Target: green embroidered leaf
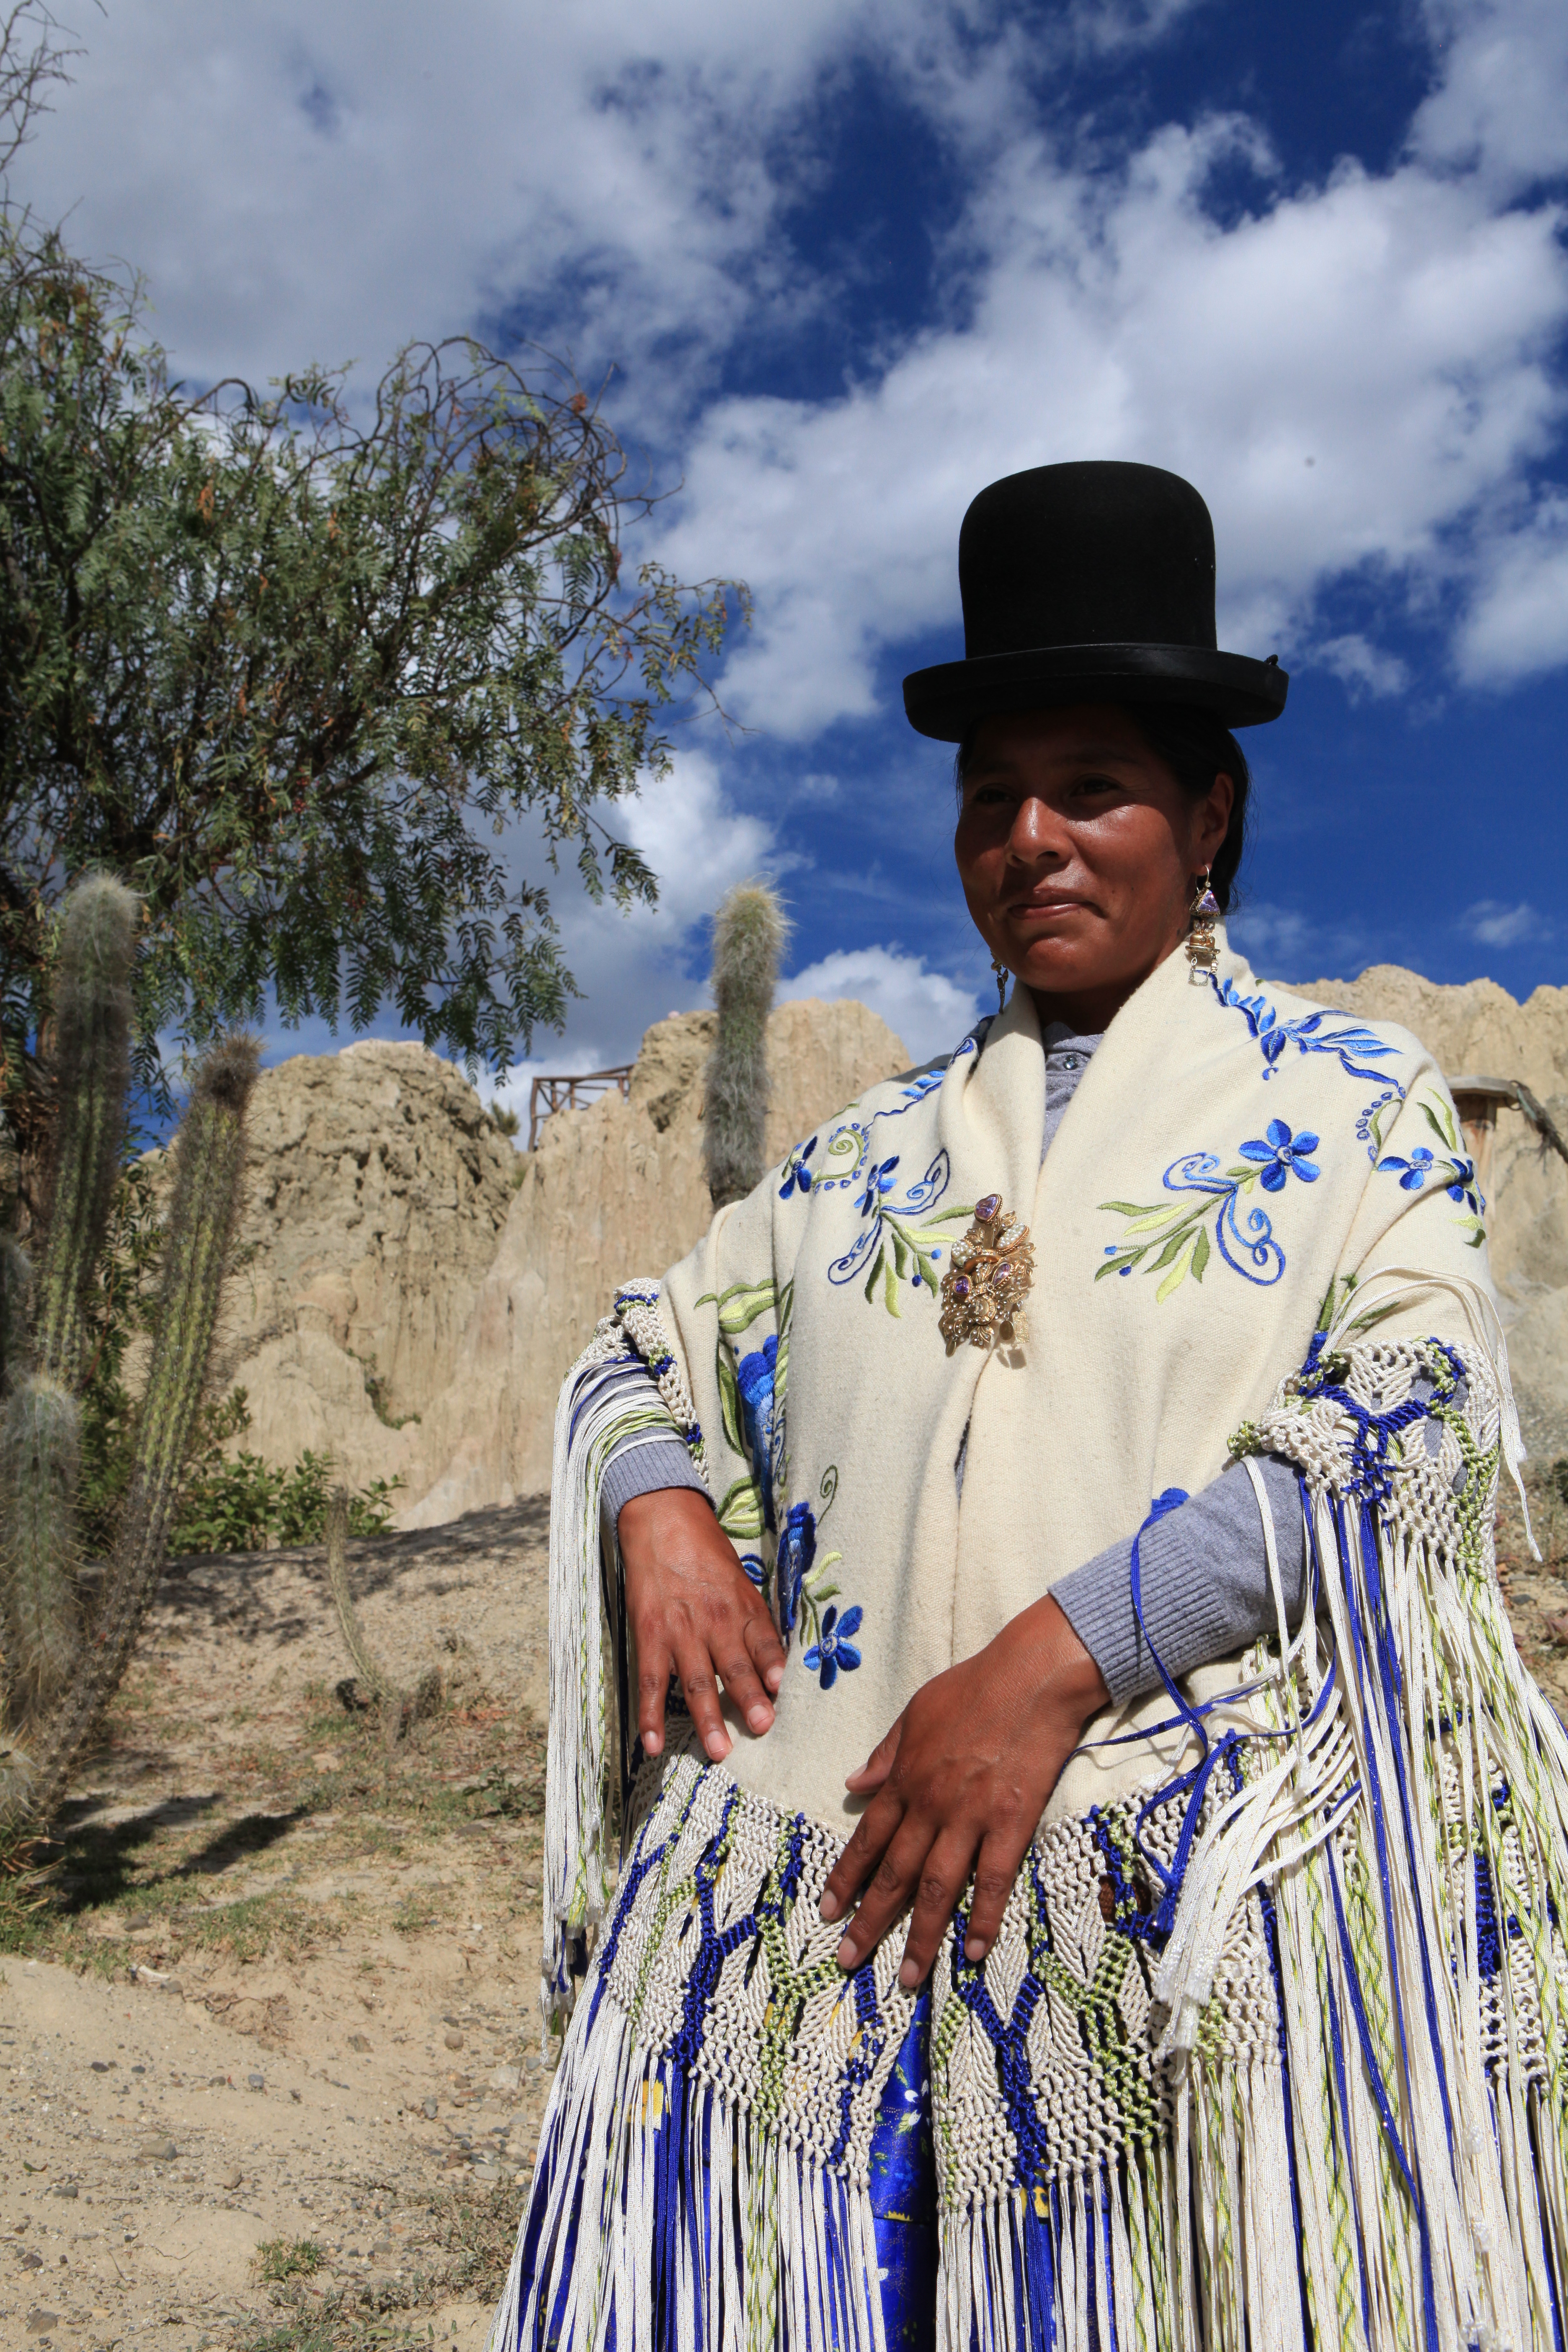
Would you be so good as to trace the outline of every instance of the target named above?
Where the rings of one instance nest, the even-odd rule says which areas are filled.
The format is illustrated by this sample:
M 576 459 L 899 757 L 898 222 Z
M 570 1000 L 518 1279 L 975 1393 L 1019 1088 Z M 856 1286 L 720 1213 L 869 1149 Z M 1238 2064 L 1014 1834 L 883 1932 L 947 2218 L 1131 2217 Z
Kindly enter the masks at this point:
M 763 1519 L 760 1488 L 754 1480 L 740 1479 L 731 1486 L 718 1507 L 719 1525 L 732 1540 L 759 1540 L 763 1532 Z
M 864 1295 L 868 1303 L 873 1303 L 876 1286 L 883 1268 L 885 1255 L 885 1245 L 879 1244 L 876 1256 L 869 1270 L 864 1290 Z
M 1168 1240 L 1151 1270 L 1157 1271 L 1170 1265 L 1181 1250 L 1188 1244 L 1191 1239 L 1191 1233 L 1176 1233 Z
M 1100 1210 L 1127 1216 L 1134 1216 L 1146 1213 L 1148 1204 L 1138 1204 L 1117 1201 L 1110 1201 L 1099 1203 Z
M 1194 1279 L 1201 1281 L 1209 1262 L 1211 1248 L 1209 1234 L 1205 1227 L 1200 1227 L 1194 1242 L 1191 1269 Z
M 717 1304 L 720 1328 L 726 1336 L 734 1337 L 742 1333 L 761 1316 L 776 1307 L 776 1293 L 772 1279 L 754 1283 L 736 1283 L 721 1293 L 702 1295 L 697 1305 Z
M 910 1247 L 899 1227 L 895 1224 L 891 1226 L 892 1236 L 894 1266 L 897 1276 L 901 1279 L 907 1272 L 910 1261 Z
M 1464 1216 L 1451 1221 L 1466 1232 L 1467 1237 L 1465 1245 L 1478 1250 L 1483 1246 L 1486 1239 L 1486 1230 L 1483 1223 L 1479 1217 Z
M 736 1373 L 730 1351 L 721 1339 L 716 1353 L 716 1373 L 721 1400 L 723 1433 L 731 1452 L 743 1456 L 745 1450 Z
M 1191 1213 L 1184 1204 L 1178 1202 L 1167 1207 L 1163 1207 L 1142 1213 L 1127 1229 L 1128 1235 L 1132 1235 L 1170 1224 L 1173 1221 L 1185 1218 Z
M 1422 1097 L 1420 1107 L 1429 1127 L 1441 1141 L 1451 1150 L 1458 1150 L 1458 1139 L 1446 1105 L 1427 1097 Z
M 898 1303 L 898 1282 L 892 1262 L 889 1262 L 884 1268 L 884 1304 L 889 1314 L 897 1319 L 900 1319 L 900 1311 Z
M 1191 1252 L 1187 1251 L 1173 1264 L 1156 1291 L 1156 1304 L 1163 1303 L 1178 1288 L 1189 1271 Z

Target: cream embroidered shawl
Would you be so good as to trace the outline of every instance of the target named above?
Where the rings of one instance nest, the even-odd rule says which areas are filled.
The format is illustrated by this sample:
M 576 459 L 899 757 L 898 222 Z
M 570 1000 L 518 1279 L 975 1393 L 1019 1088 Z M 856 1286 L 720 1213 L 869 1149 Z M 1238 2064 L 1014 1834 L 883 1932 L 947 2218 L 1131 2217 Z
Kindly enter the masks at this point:
M 1198 1740 L 1186 1730 L 1085 1751 L 1065 1772 L 984 1961 L 967 1961 L 960 1911 L 932 1972 L 929 2053 L 941 2221 L 938 2340 L 945 2352 L 1250 2344 L 1258 2352 L 1562 2344 L 1555 2283 L 1568 2273 L 1568 1741 L 1517 1660 L 1496 1580 L 1489 1528 L 1499 1468 L 1521 1458 L 1471 1170 L 1442 1078 L 1416 1041 L 1262 987 L 1228 950 L 1211 982 L 1164 963 L 1113 1021 L 1042 1165 L 1043 1055 L 1026 995 L 938 1074 L 882 1085 L 802 1144 L 660 1284 L 630 1284 L 562 1391 L 552 1529 L 552 1720 L 546 1851 L 546 2006 L 564 2009 L 603 1922 L 541 2138 L 539 2169 L 491 2344 L 772 2352 L 807 2342 L 885 2352 L 869 2168 L 881 2101 L 911 2016 L 893 1937 L 846 1979 L 816 1899 L 851 1818 L 841 1785 L 921 1682 L 984 1643 L 1060 1574 L 1141 1524 L 1157 1493 L 1212 1480 L 1236 1441 L 1298 1463 L 1318 1607 L 1291 1640 L 1190 1677 L 1192 1699 L 1226 1692 Z M 613 1902 L 605 1870 L 598 1482 L 610 1446 L 654 1423 L 641 1365 L 648 1364 L 791 1647 L 773 1732 L 738 1738 L 727 1769 L 672 1750 L 637 1774 Z M 991 1192 L 1029 1218 L 1038 1267 L 1022 1349 L 947 1352 L 936 1290 L 976 1199 Z
M 1444 1078 L 1418 1041 L 1262 986 L 1226 946 L 1213 979 L 1194 978 L 1180 950 L 1160 966 L 1110 1024 L 1042 1164 L 1045 1066 L 1034 1003 L 1026 991 L 942 1072 L 879 1085 L 803 1144 L 664 1278 L 663 1312 L 706 1442 L 710 1482 L 726 1529 L 754 1561 L 792 1649 L 774 1729 L 759 1740 L 735 1718 L 731 1771 L 749 1790 L 847 1832 L 855 1817 L 842 1785 L 924 1681 L 982 1646 L 1059 1577 L 1140 1526 L 1163 1489 L 1199 1490 L 1225 1468 L 1234 1432 L 1261 1413 L 1329 1312 L 1385 1268 L 1415 1268 L 1431 1279 L 1392 1303 L 1378 1333 L 1470 1336 L 1473 1317 L 1447 1282 L 1488 1283 L 1473 1175 Z M 937 1286 L 978 1199 L 994 1192 L 1030 1224 L 1037 1265 L 1022 1348 L 949 1352 L 939 1334 Z M 1079 1813 L 1149 1775 L 1149 1750 L 1125 1747 L 1084 1753 L 1062 1777 L 1047 1819 Z M 1169 1716 L 1163 1691 L 1088 1738 Z M 1200 1698 L 1237 1680 L 1229 1661 L 1191 1678 Z M 953 1466 L 969 1430 L 961 1501 Z

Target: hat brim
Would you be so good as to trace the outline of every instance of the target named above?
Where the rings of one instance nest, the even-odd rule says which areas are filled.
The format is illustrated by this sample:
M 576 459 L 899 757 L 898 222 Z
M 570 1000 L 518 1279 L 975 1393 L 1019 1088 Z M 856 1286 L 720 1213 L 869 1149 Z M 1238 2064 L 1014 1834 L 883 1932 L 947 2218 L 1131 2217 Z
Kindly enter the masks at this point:
M 1209 709 L 1229 728 L 1265 724 L 1281 715 L 1289 677 L 1275 662 L 1185 646 L 1093 644 L 1014 652 L 937 665 L 911 673 L 902 682 L 906 713 L 913 729 L 932 739 L 958 743 L 974 722 L 984 716 L 1083 702 L 1177 702 Z

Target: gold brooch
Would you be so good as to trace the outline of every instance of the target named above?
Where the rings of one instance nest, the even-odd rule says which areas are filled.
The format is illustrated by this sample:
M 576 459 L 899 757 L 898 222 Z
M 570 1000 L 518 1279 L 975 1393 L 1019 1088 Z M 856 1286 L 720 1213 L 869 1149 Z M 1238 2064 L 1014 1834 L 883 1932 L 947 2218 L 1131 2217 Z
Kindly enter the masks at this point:
M 972 1227 L 952 1247 L 950 1266 L 942 1282 L 942 1308 L 938 1327 L 951 1348 L 968 1342 L 985 1349 L 1001 1339 L 1017 1343 L 1026 1337 L 1022 1305 L 1032 1285 L 1035 1264 L 1028 1229 L 1012 1213 L 1004 1211 L 1000 1194 L 992 1193 L 976 1203 Z

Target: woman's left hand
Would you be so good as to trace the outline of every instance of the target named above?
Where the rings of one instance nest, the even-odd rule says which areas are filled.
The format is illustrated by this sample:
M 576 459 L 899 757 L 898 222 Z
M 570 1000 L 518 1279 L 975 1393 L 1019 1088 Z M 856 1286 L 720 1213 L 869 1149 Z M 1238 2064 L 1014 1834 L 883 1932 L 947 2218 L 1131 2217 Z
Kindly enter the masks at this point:
M 832 1922 L 866 1889 L 837 1955 L 843 1969 L 856 1969 L 912 1901 L 900 1982 L 911 1989 L 927 1975 L 973 1870 L 975 1892 L 965 1937 L 966 1958 L 978 1962 L 996 1936 L 1015 1879 L 1053 1787 L 1088 1718 L 1110 1702 L 1100 1673 L 1059 1606 L 1047 1596 L 1014 1619 L 984 1650 L 938 1675 L 920 1690 L 847 1788 L 872 1799 L 826 1883 L 820 1915 Z

